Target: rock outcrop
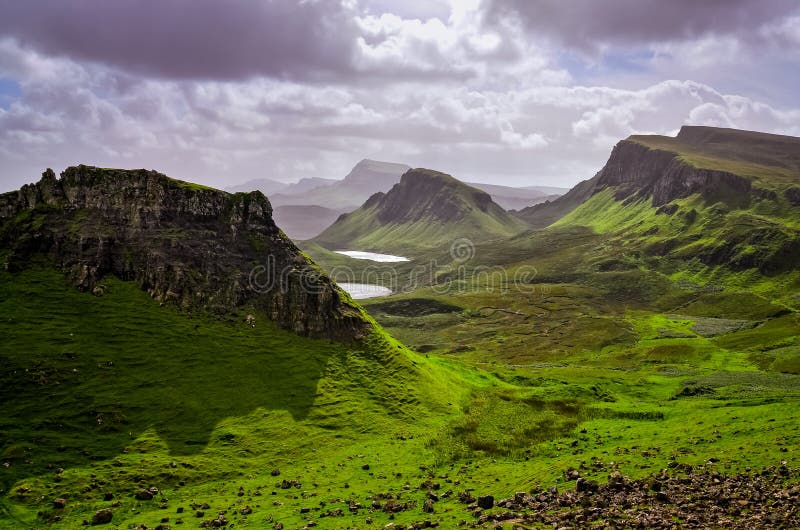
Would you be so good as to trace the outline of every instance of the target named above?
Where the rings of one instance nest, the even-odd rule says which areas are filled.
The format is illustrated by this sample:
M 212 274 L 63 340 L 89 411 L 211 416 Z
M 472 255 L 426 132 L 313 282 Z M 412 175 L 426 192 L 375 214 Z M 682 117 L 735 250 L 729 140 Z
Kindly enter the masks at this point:
M 615 146 L 608 161 L 597 177 L 597 188 L 616 187 L 618 199 L 633 196 L 652 199 L 653 206 L 661 206 L 677 199 L 699 194 L 708 200 L 732 201 L 745 206 L 754 187 L 747 178 L 728 172 L 698 168 L 683 160 L 676 152 L 651 148 L 633 140 L 628 139 L 620 142 Z
M 59 180 L 49 168 L 39 182 L 0 196 L 0 247 L 6 268 L 13 271 L 26 267 L 36 255 L 45 255 L 54 260 L 78 289 L 102 293 L 102 278 L 109 273 L 134 282 L 161 302 L 175 304 L 184 309 L 223 312 L 248 303 L 266 312 L 277 324 L 303 335 L 344 340 L 360 338 L 370 326 L 344 293 L 305 256 L 274 224 L 271 204 L 261 192 L 232 194 L 172 179 L 154 171 L 105 169 L 78 165 L 64 171 Z
M 676 200 L 698 194 L 709 204 L 721 202 L 734 209 L 748 208 L 754 200 L 779 200 L 779 190 L 790 204 L 800 204 L 800 188 L 786 186 L 800 176 L 800 138 L 740 130 L 706 127 L 684 126 L 676 137 L 649 135 L 632 136 L 617 143 L 604 167 L 592 178 L 580 183 L 562 197 L 521 210 L 515 214 L 533 228 L 543 228 L 562 218 L 597 193 L 607 188 L 614 188 L 616 199 L 649 199 L 656 208 Z

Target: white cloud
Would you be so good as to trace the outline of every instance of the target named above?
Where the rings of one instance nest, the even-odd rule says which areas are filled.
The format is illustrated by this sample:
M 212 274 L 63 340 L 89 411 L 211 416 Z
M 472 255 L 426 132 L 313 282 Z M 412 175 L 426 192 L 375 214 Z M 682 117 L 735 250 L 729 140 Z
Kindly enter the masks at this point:
M 568 186 L 597 172 L 618 140 L 634 133 L 672 134 L 683 124 L 708 124 L 799 135 L 800 113 L 796 105 L 785 108 L 743 91 L 718 89 L 716 84 L 682 80 L 662 80 L 675 69 L 693 73 L 730 68 L 747 52 L 739 40 L 700 39 L 662 44 L 648 65 L 660 74 L 640 77 L 635 86 L 579 83 L 560 63 L 559 51 L 542 45 L 519 24 L 506 21 L 490 28 L 482 25 L 480 3 L 453 0 L 430 7 L 421 3 L 405 6 L 406 12 L 364 12 L 352 23 L 359 33 L 354 68 L 364 76 L 327 85 L 302 79 L 261 77 L 225 81 L 137 77 L 103 65 L 43 55 L 8 39 L 0 41 L 0 77 L 12 78 L 20 84 L 23 93 L 0 111 L 0 154 L 4 163 L 0 189 L 11 189 L 36 178 L 46 165 L 60 169 L 74 163 L 153 168 L 180 177 L 220 186 L 260 177 L 290 180 L 308 176 L 341 177 L 362 157 L 376 158 L 441 169 L 468 180 L 529 184 L 544 183 Z M 775 43 L 795 39 L 800 24 L 794 17 L 771 27 L 769 36 Z M 425 16 L 445 10 L 449 15 Z

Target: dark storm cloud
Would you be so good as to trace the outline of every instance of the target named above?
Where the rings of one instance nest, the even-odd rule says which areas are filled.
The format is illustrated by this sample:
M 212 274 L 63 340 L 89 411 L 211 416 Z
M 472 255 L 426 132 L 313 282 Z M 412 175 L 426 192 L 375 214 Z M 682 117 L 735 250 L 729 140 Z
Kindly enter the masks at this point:
M 551 38 L 564 45 L 587 51 L 599 50 L 603 45 L 630 45 L 691 40 L 711 35 L 732 35 L 743 38 L 755 37 L 760 27 L 782 19 L 793 12 L 800 12 L 800 4 L 793 0 L 568 0 L 488 0 L 486 7 L 486 19 L 491 25 L 506 20 L 519 20 L 531 34 Z
M 351 71 L 356 35 L 351 14 L 337 1 L 257 0 L 75 0 L 2 0 L 0 7 L 0 36 L 10 36 L 25 45 L 48 55 L 100 63 L 119 69 L 164 78 L 231 80 L 260 76 L 308 80 L 337 77 Z

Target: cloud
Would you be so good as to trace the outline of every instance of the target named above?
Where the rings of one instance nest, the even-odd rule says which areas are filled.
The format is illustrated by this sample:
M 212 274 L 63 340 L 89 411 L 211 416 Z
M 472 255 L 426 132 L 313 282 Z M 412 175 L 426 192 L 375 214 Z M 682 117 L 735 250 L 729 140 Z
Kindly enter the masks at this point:
M 441 169 L 468 180 L 527 184 L 546 183 L 567 186 L 592 175 L 601 167 L 615 142 L 633 133 L 673 134 L 683 123 L 712 124 L 800 135 L 798 110 L 783 110 L 744 96 L 723 94 L 704 84 L 688 81 L 663 81 L 639 89 L 541 84 L 478 87 L 444 82 L 422 84 L 390 83 L 380 87 L 331 85 L 259 77 L 244 81 L 140 80 L 97 64 L 47 57 L 9 41 L 0 44 L 0 66 L 21 79 L 22 95 L 5 109 L 0 108 L 0 158 L 5 162 L 0 187 L 8 190 L 35 179 L 44 167 L 62 168 L 76 163 L 157 169 L 174 176 L 221 187 L 254 178 L 267 177 L 286 181 L 311 176 L 340 178 L 362 157 L 376 158 Z
M 239 0 L 173 0 L 142 3 L 138 0 L 84 0 L 76 2 L 64 2 L 60 0 L 33 0 L 20 2 L 3 2 L 0 32 L 46 55 L 100 63 L 116 69 L 163 78 L 204 79 L 244 79 L 256 76 L 298 79 L 326 79 L 351 72 L 352 57 L 355 50 L 355 28 L 351 14 L 340 2 L 316 0 L 267 0 L 261 1 Z
M 556 0 L 488 0 L 485 10 L 486 19 L 491 25 L 518 20 L 532 36 L 546 37 L 566 46 L 586 52 L 595 53 L 609 46 L 644 45 L 669 42 L 678 42 L 701 39 L 710 35 L 725 36 L 756 37 L 760 27 L 780 21 L 789 14 L 798 12 L 798 4 L 793 0 L 703 0 L 613 0 L 601 2 L 594 0 L 571 0 L 567 2 Z
M 634 133 L 674 134 L 682 124 L 707 124 L 800 135 L 794 55 L 774 53 L 762 60 L 743 63 L 743 57 L 755 57 L 753 42 L 769 46 L 792 46 L 798 39 L 799 17 L 776 18 L 780 0 L 753 16 L 752 42 L 734 32 L 745 2 L 732 0 L 733 14 L 723 9 L 719 21 L 704 11 L 688 22 L 665 17 L 651 40 L 640 28 L 613 33 L 619 22 L 594 9 L 581 14 L 599 49 L 630 43 L 639 72 L 607 60 L 605 79 L 583 75 L 586 66 L 538 37 L 539 33 L 580 47 L 583 36 L 569 36 L 582 4 L 564 3 L 550 19 L 527 20 L 541 11 L 515 0 L 483 6 L 476 0 L 396 3 L 385 0 L 305 1 L 272 0 L 219 2 L 209 0 L 158 2 L 150 13 L 131 0 L 64 2 L 33 0 L 2 5 L 0 20 L 0 80 L 9 79 L 14 93 L 0 94 L 0 190 L 13 189 L 36 178 L 44 167 L 62 168 L 76 163 L 157 169 L 171 175 L 220 187 L 262 176 L 286 181 L 311 176 L 340 178 L 361 158 L 375 158 L 444 170 L 467 180 L 568 186 L 597 172 L 618 140 Z M 628 5 L 627 24 L 646 16 L 638 2 L 619 2 L 610 7 Z M 780 104 L 764 93 L 763 87 L 782 87 L 787 97 Z M 646 2 L 653 18 L 671 8 Z M 149 31 L 146 21 L 162 16 Z M 491 25 L 483 24 L 485 16 L 497 17 Z M 683 6 L 688 19 L 694 8 Z

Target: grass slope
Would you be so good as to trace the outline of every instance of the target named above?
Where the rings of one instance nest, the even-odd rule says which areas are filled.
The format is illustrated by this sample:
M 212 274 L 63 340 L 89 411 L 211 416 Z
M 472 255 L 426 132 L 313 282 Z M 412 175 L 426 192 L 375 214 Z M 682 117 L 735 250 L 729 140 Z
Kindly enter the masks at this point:
M 356 211 L 344 215 L 315 239 L 316 243 L 333 250 L 350 249 L 384 252 L 406 253 L 439 247 L 460 238 L 468 238 L 473 241 L 482 241 L 510 236 L 525 229 L 524 224 L 512 216 L 492 201 L 489 195 L 465 184 L 448 175 L 429 170 L 415 169 L 405 174 L 400 183 L 387 193 L 374 196 Z
M 102 496 L 109 491 L 124 504 L 115 511 L 114 523 L 157 522 L 164 514 L 158 503 L 142 504 L 132 497 L 140 487 L 157 485 L 174 506 L 202 498 L 220 508 L 227 480 L 264 483 L 273 467 L 296 471 L 315 462 L 345 461 L 356 443 L 369 444 L 374 435 L 382 445 L 397 443 L 383 438 L 404 432 L 411 417 L 418 418 L 416 429 L 433 428 L 455 411 L 444 396 L 456 400 L 460 392 L 434 365 L 418 358 L 379 331 L 363 344 L 348 346 L 301 338 L 279 329 L 257 312 L 255 328 L 243 324 L 243 313 L 223 322 L 200 314 L 188 315 L 159 306 L 132 284 L 108 278 L 108 295 L 97 298 L 68 287 L 59 273 L 43 266 L 15 275 L 0 273 L 0 310 L 3 336 L 0 429 L 2 444 L 0 476 L 3 492 L 0 528 L 36 526 L 36 514 L 43 509 L 43 520 L 70 529 L 99 508 L 111 506 Z M 49 507 L 55 497 L 68 498 L 68 509 L 53 512 Z M 343 483 L 354 475 L 347 470 L 330 475 Z M 398 444 L 392 458 L 402 459 L 406 449 Z M 423 419 L 432 416 L 433 427 Z
M 677 463 L 698 464 L 717 458 L 720 471 L 762 466 L 787 458 L 800 439 L 797 420 L 798 376 L 758 369 L 763 360 L 743 350 L 723 350 L 722 341 L 762 345 L 755 332 L 781 340 L 798 322 L 779 316 L 764 303 L 740 318 L 768 318 L 770 327 L 744 329 L 718 338 L 702 338 L 692 332 L 693 318 L 707 318 L 725 305 L 713 298 L 686 308 L 681 318 L 614 309 L 636 340 L 599 347 L 589 334 L 584 348 L 533 359 L 514 353 L 514 334 L 564 317 L 563 313 L 526 322 L 513 315 L 478 310 L 478 305 L 509 305 L 524 311 L 529 300 L 511 293 L 429 294 L 422 292 L 375 305 L 375 314 L 413 344 L 468 340 L 470 348 L 419 356 L 378 331 L 365 343 L 348 346 L 301 338 L 276 328 L 258 314 L 254 329 L 242 323 L 244 313 L 222 320 L 160 307 L 131 284 L 108 278 L 106 295 L 98 298 L 68 287 L 60 274 L 43 265 L 18 274 L 0 273 L 0 310 L 3 336 L 0 426 L 0 489 L 0 528 L 40 527 L 75 528 L 101 508 L 112 508 L 114 526 L 198 524 L 221 513 L 239 528 L 262 528 L 278 522 L 295 529 L 314 521 L 322 528 L 378 528 L 428 519 L 452 528 L 471 515 L 457 497 L 464 492 L 510 496 L 516 491 L 572 487 L 563 472 L 579 467 L 583 476 L 602 479 L 614 468 L 635 478 Z M 545 313 L 574 302 L 595 304 L 586 286 L 551 290 Z M 421 511 L 430 489 L 439 497 L 432 514 Z M 151 486 L 160 490 L 153 500 L 136 500 L 135 493 Z M 392 499 L 407 508 L 390 516 L 383 508 Z M 539 340 L 552 346 L 566 341 L 553 331 Z M 663 328 L 692 338 L 661 338 Z M 67 500 L 64 510 L 51 507 L 55 498 Z M 300 484 L 281 488 L 283 479 Z
M 699 168 L 723 171 L 750 178 L 763 187 L 770 189 L 780 189 L 800 183 L 800 138 L 749 131 L 709 127 L 682 127 L 676 138 L 656 135 L 634 135 L 628 139 L 652 148 L 677 153 L 683 161 Z

